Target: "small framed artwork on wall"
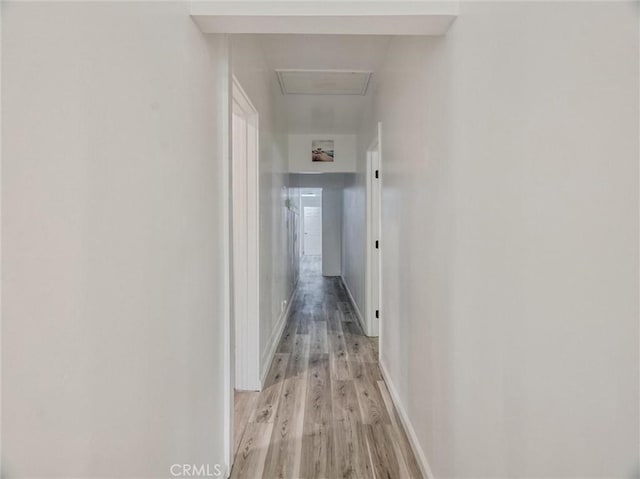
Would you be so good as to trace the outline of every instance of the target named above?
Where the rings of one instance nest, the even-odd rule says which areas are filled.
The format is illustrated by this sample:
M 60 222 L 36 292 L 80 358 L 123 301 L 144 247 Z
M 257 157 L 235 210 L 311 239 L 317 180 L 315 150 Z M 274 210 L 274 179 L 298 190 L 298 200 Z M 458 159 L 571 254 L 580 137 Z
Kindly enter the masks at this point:
M 312 140 L 312 154 L 311 156 L 312 162 L 334 162 L 334 140 Z

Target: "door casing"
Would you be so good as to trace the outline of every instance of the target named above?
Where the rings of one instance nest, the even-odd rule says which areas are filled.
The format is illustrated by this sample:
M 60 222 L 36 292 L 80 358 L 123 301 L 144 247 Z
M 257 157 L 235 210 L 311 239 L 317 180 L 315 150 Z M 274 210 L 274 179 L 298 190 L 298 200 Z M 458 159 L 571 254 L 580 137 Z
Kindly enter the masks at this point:
M 231 158 L 232 198 L 232 261 L 233 319 L 235 331 L 235 389 L 248 390 L 259 390 L 261 386 L 260 376 L 259 331 L 259 204 L 259 117 L 256 109 L 238 81 L 233 76 L 232 95 L 232 118 L 231 122 L 232 144 Z
M 366 192 L 367 255 L 365 284 L 366 290 L 365 333 L 369 336 L 380 336 L 380 319 L 382 315 L 381 292 L 382 285 L 381 256 L 383 245 L 381 240 L 382 224 L 381 212 L 382 190 L 381 132 L 382 126 L 380 122 L 376 125 L 375 135 L 367 151 Z

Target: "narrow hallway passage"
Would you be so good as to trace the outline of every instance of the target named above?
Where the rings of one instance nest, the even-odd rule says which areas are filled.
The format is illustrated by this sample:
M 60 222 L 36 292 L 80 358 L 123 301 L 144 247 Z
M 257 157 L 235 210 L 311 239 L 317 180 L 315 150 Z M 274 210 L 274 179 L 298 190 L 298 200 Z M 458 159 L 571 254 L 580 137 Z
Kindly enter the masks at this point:
M 237 418 L 236 437 L 237 451 L 231 478 L 364 478 L 394 479 L 422 477 L 380 372 L 378 364 L 377 338 L 366 338 L 357 322 L 351 303 L 339 279 L 322 277 L 320 257 L 306 256 L 302 262 L 298 292 L 263 391 L 259 393 L 239 392 L 236 410 Z

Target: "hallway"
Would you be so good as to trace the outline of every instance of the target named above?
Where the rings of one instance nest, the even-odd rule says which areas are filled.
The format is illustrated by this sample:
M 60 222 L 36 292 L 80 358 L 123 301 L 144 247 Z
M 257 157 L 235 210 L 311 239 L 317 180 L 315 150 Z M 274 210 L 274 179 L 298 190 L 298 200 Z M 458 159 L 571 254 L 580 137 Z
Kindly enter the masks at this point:
M 377 338 L 367 338 L 362 332 L 347 294 L 339 278 L 322 277 L 320 257 L 303 257 L 297 296 L 262 392 L 236 392 L 236 456 L 231 478 L 238 478 L 418 478 L 422 477 L 378 367 Z

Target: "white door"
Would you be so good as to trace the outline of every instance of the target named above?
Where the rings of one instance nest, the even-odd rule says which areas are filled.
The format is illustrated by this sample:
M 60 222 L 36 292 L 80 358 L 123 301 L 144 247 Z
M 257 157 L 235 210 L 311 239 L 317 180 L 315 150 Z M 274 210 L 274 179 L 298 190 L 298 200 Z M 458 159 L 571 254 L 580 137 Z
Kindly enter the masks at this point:
M 314 207 L 304 206 L 304 229 L 303 252 L 304 255 L 322 255 L 322 219 L 321 207 Z

